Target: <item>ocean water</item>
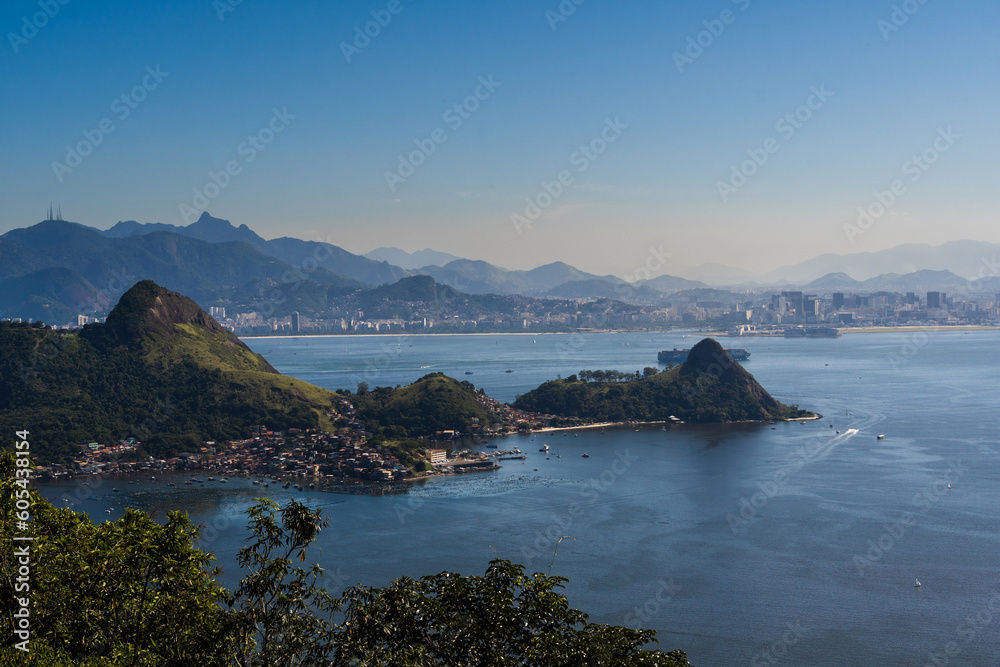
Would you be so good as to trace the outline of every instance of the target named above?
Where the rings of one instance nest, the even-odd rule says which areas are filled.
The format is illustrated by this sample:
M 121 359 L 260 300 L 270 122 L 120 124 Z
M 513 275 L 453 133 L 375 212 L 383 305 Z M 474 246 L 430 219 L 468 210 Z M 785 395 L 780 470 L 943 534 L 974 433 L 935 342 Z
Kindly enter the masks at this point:
M 242 479 L 185 486 L 186 474 L 157 479 L 73 481 L 43 488 L 57 504 L 71 504 L 99 520 L 118 517 L 126 505 L 158 512 L 181 508 L 206 527 L 201 546 L 216 553 L 229 586 L 240 578 L 234 557 L 246 538 L 244 511 L 254 497 L 299 498 L 324 509 L 331 522 L 310 557 L 327 568 L 328 586 L 338 591 L 355 583 L 382 585 L 403 574 L 413 577 L 447 570 L 480 575 L 493 557 L 511 559 L 533 570 L 566 576 L 569 601 L 596 621 L 656 629 L 662 649 L 683 648 L 698 667 L 741 665 L 997 665 L 1000 656 L 1000 332 L 849 334 L 833 340 L 722 339 L 726 347 L 745 347 L 753 354 L 744 365 L 777 398 L 819 412 L 824 418 L 814 422 L 595 430 L 507 437 L 500 447 L 518 446 L 528 454 L 526 462 L 508 461 L 500 471 L 428 481 L 401 495 L 375 497 L 257 487 Z M 650 334 L 427 336 L 246 339 L 280 371 L 331 389 L 404 384 L 436 370 L 472 382 L 500 400 L 510 400 L 547 379 L 589 369 L 654 367 L 657 349 L 691 346 L 700 338 L 696 333 Z

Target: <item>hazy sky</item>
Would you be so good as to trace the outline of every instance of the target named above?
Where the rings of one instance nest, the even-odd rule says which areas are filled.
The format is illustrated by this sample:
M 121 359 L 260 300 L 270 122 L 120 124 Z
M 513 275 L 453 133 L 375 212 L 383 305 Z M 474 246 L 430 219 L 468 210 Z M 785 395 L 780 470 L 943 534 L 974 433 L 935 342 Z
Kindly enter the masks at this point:
M 937 243 L 962 238 L 1000 242 L 996 221 L 1000 42 L 1000 5 L 994 0 L 906 0 L 648 2 L 584 0 L 479 3 L 400 0 L 270 3 L 259 0 L 176 0 L 168 3 L 66 0 L 8 0 L 0 5 L 3 138 L 0 154 L 0 231 L 37 223 L 50 202 L 61 203 L 65 218 L 104 229 L 119 220 L 184 224 L 202 210 L 252 228 L 266 238 L 287 235 L 326 240 L 358 253 L 383 245 L 415 250 L 427 247 L 523 269 L 560 259 L 590 271 L 628 276 L 650 256 L 650 246 L 673 255 L 661 272 L 710 261 L 761 271 L 821 254 L 878 250 L 905 242 Z M 877 214 L 854 230 L 860 206 Z

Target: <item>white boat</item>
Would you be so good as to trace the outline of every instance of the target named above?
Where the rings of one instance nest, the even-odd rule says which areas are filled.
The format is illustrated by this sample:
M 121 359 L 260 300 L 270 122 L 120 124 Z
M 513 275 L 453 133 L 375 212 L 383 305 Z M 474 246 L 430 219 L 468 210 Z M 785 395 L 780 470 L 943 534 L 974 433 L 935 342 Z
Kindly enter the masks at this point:
M 917 588 L 921 587 L 921 582 L 920 584 L 919 579 L 916 579 L 915 582 L 915 588 Z
M 884 434 L 880 434 L 877 436 L 877 440 L 883 440 L 885 439 L 885 435 Z

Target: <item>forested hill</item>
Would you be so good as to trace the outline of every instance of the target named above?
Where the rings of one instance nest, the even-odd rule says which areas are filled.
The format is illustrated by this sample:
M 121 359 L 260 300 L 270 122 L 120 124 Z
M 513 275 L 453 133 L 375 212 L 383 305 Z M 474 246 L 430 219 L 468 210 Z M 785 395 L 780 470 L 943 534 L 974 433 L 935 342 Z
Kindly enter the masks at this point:
M 748 421 L 807 417 L 813 414 L 778 402 L 713 339 L 706 338 L 693 347 L 684 365 L 643 377 L 613 381 L 587 381 L 577 376 L 547 382 L 519 397 L 513 405 L 516 409 L 568 417 L 577 417 L 607 421 L 635 420 L 660 421 L 673 416 L 688 422 L 704 423 Z M 585 377 L 616 377 L 623 374 L 586 373 Z
M 357 395 L 349 397 L 367 430 L 379 436 L 389 438 L 430 436 L 439 431 L 456 430 L 465 435 L 469 435 L 501 419 L 487 405 L 488 401 L 484 399 L 471 383 L 450 378 L 442 373 L 431 373 L 407 386 L 399 388 L 379 387 L 369 391 L 362 387 Z
M 128 290 L 103 324 L 89 324 L 81 330 L 61 331 L 24 323 L 0 322 L 0 427 L 7 431 L 27 429 L 32 433 L 33 453 L 42 461 L 66 462 L 78 456 L 80 444 L 94 441 L 107 445 L 132 436 L 142 441 L 146 452 L 161 457 L 200 446 L 205 440 L 225 441 L 249 436 L 252 425 L 261 424 L 274 429 L 329 427 L 334 394 L 296 379 L 283 376 L 228 331 L 222 328 L 192 300 L 145 280 Z

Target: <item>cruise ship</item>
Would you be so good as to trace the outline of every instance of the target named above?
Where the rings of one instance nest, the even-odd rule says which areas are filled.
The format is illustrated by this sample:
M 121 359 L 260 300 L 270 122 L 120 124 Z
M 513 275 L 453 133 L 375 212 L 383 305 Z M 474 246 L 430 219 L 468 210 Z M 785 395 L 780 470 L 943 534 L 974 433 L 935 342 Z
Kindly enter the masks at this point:
M 691 349 L 679 349 L 675 348 L 672 350 L 664 350 L 659 352 L 657 358 L 660 363 L 681 363 L 686 361 Z M 741 348 L 737 349 L 725 349 L 731 358 L 737 361 L 744 361 L 748 359 L 751 353 L 744 349 Z

